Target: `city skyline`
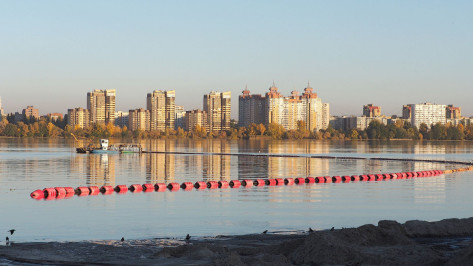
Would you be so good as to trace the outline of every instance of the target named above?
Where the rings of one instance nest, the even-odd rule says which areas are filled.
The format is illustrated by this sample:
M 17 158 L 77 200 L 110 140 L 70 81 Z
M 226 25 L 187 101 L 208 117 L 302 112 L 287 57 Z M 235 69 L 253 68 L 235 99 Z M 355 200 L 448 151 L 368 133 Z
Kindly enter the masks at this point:
M 176 90 L 176 105 L 184 105 L 190 110 L 200 108 L 200 96 L 209 91 L 229 91 L 238 96 L 246 85 L 251 92 L 264 94 L 273 80 L 285 96 L 295 88 L 300 91 L 309 80 L 316 91 L 331 105 L 331 113 L 338 115 L 359 114 L 359 107 L 369 102 L 382 106 L 385 114 L 401 114 L 400 106 L 407 103 L 433 102 L 462 106 L 465 115 L 473 115 L 473 106 L 469 105 L 468 93 L 473 85 L 470 73 L 473 69 L 472 37 L 470 31 L 473 21 L 468 12 L 473 6 L 470 1 L 443 2 L 439 1 L 401 2 L 348 1 L 330 2 L 300 1 L 295 2 L 271 1 L 246 2 L 242 1 L 166 2 L 129 2 L 85 1 L 78 3 L 67 3 L 48 1 L 1 1 L 0 6 L 0 31 L 4 41 L 0 43 L 0 54 L 2 61 L 0 68 L 0 92 L 5 112 L 11 113 L 33 104 L 42 113 L 63 112 L 73 106 L 82 106 L 83 93 L 97 89 L 118 89 L 122 97 L 117 103 L 117 110 L 127 110 L 144 106 L 142 95 L 152 90 Z M 237 98 L 233 97 L 232 106 L 238 106 Z M 234 107 L 232 118 L 237 118 L 237 111 Z

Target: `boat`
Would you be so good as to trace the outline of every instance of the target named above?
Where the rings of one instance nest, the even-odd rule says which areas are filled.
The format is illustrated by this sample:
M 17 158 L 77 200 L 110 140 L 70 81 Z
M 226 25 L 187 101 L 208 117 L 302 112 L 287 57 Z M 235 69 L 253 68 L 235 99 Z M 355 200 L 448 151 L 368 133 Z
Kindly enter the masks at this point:
M 142 151 L 141 145 L 137 144 L 125 144 L 109 145 L 109 143 L 108 139 L 101 139 L 100 142 L 100 148 L 94 148 L 90 149 L 90 153 L 101 154 L 109 154 L 128 153 L 141 153 Z

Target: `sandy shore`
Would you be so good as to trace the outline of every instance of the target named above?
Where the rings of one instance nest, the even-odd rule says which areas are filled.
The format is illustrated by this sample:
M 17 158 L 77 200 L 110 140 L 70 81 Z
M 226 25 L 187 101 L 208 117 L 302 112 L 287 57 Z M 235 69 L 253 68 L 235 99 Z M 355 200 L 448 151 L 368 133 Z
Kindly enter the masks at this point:
M 239 265 L 473 265 L 473 218 L 465 219 L 448 219 L 436 222 L 411 221 L 401 224 L 394 221 L 381 221 L 376 225 L 366 225 L 356 228 L 347 228 L 296 234 L 266 234 L 231 236 L 222 236 L 206 239 L 192 240 L 188 243 L 180 240 L 162 239 L 134 240 L 121 242 L 117 241 L 56 242 L 40 243 L 16 243 L 11 246 L 0 246 L 0 258 L 22 263 L 80 265 Z

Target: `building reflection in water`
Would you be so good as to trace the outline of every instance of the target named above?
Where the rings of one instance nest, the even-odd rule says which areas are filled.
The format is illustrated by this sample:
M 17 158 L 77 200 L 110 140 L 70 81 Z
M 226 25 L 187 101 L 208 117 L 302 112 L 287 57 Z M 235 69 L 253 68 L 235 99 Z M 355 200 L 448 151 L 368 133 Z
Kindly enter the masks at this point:
M 149 183 L 167 183 L 175 181 L 175 160 L 176 154 L 150 153 L 144 155 L 146 163 L 146 181 Z M 153 139 L 154 140 L 147 140 L 145 145 L 147 150 L 151 151 L 170 152 L 175 152 L 176 145 L 175 140 L 167 140 L 169 139 L 161 140 L 162 139 L 157 140 Z
M 302 176 L 304 177 L 313 176 L 321 176 L 329 174 L 329 168 L 330 160 L 324 159 L 299 157 L 291 157 L 287 158 L 281 157 L 268 157 L 268 178 L 278 178 Z M 323 154 L 329 152 L 329 147 L 318 142 L 310 141 L 289 141 L 285 142 L 280 141 L 276 142 L 269 142 L 268 147 L 268 153 L 273 154 L 296 154 L 300 155 Z
M 100 186 L 105 184 L 110 185 L 115 185 L 117 172 L 125 178 L 125 182 L 161 183 L 192 181 L 212 181 L 255 178 L 275 178 L 367 174 L 406 171 L 416 171 L 436 169 L 443 169 L 444 165 L 426 162 L 367 160 L 339 159 L 327 159 L 296 157 L 242 156 L 216 155 L 203 155 L 146 153 L 141 155 L 93 155 L 95 154 L 73 156 L 71 160 L 71 171 L 87 176 L 87 184 Z M 402 154 L 416 154 L 415 157 L 426 158 L 434 154 L 457 153 L 464 152 L 465 147 L 461 146 L 451 148 L 447 145 L 413 142 L 407 141 L 389 144 L 378 142 L 351 142 L 347 144 L 333 144 L 329 142 L 311 141 L 279 141 L 275 140 L 243 141 L 232 141 L 217 139 L 155 139 L 140 141 L 144 149 L 150 151 L 163 151 L 172 152 L 185 151 L 219 153 L 231 153 L 244 152 L 279 154 L 293 154 L 350 156 L 353 152 L 359 156 L 378 157 L 405 156 Z M 445 200 L 445 181 L 443 178 L 413 179 L 412 188 L 415 192 L 416 200 L 425 201 Z M 236 165 L 232 167 L 232 159 Z M 144 175 L 146 180 L 140 180 Z
M 80 155 L 74 156 L 71 160 L 70 166 L 71 172 L 75 172 L 86 176 L 86 184 L 89 185 L 99 186 L 106 185 L 115 185 L 115 180 L 116 176 L 115 171 L 116 165 L 117 155 L 100 154 L 92 154 L 84 155 Z
M 203 179 L 207 181 L 217 181 L 224 180 L 228 181 L 231 179 L 230 170 L 230 165 L 231 156 L 225 155 L 210 155 L 208 156 L 203 156 L 203 169 L 202 173 L 203 175 Z M 205 142 L 205 151 L 212 153 L 230 153 L 230 143 L 225 140 L 220 140 L 216 139 Z

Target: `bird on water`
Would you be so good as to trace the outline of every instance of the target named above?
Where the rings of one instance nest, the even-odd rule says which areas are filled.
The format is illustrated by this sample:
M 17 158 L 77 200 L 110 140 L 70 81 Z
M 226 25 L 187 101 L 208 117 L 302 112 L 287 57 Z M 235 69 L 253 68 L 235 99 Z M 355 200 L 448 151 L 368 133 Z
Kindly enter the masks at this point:
M 188 233 L 185 239 L 187 241 L 188 241 L 192 238 L 191 237 Z
M 9 242 L 9 237 L 6 237 L 6 246 L 8 246 L 10 241 Z
M 266 231 L 263 231 L 263 234 L 267 234 L 268 230 L 264 230 Z
M 333 226 L 330 230 L 330 231 L 334 231 L 334 227 Z
M 123 236 L 120 241 L 123 242 L 125 242 L 123 241 L 125 240 Z
M 314 232 L 314 231 L 310 226 L 308 232 L 310 233 Z
M 13 229 L 11 229 L 6 232 L 10 232 L 11 235 L 13 235 L 13 233 L 17 230 Z

